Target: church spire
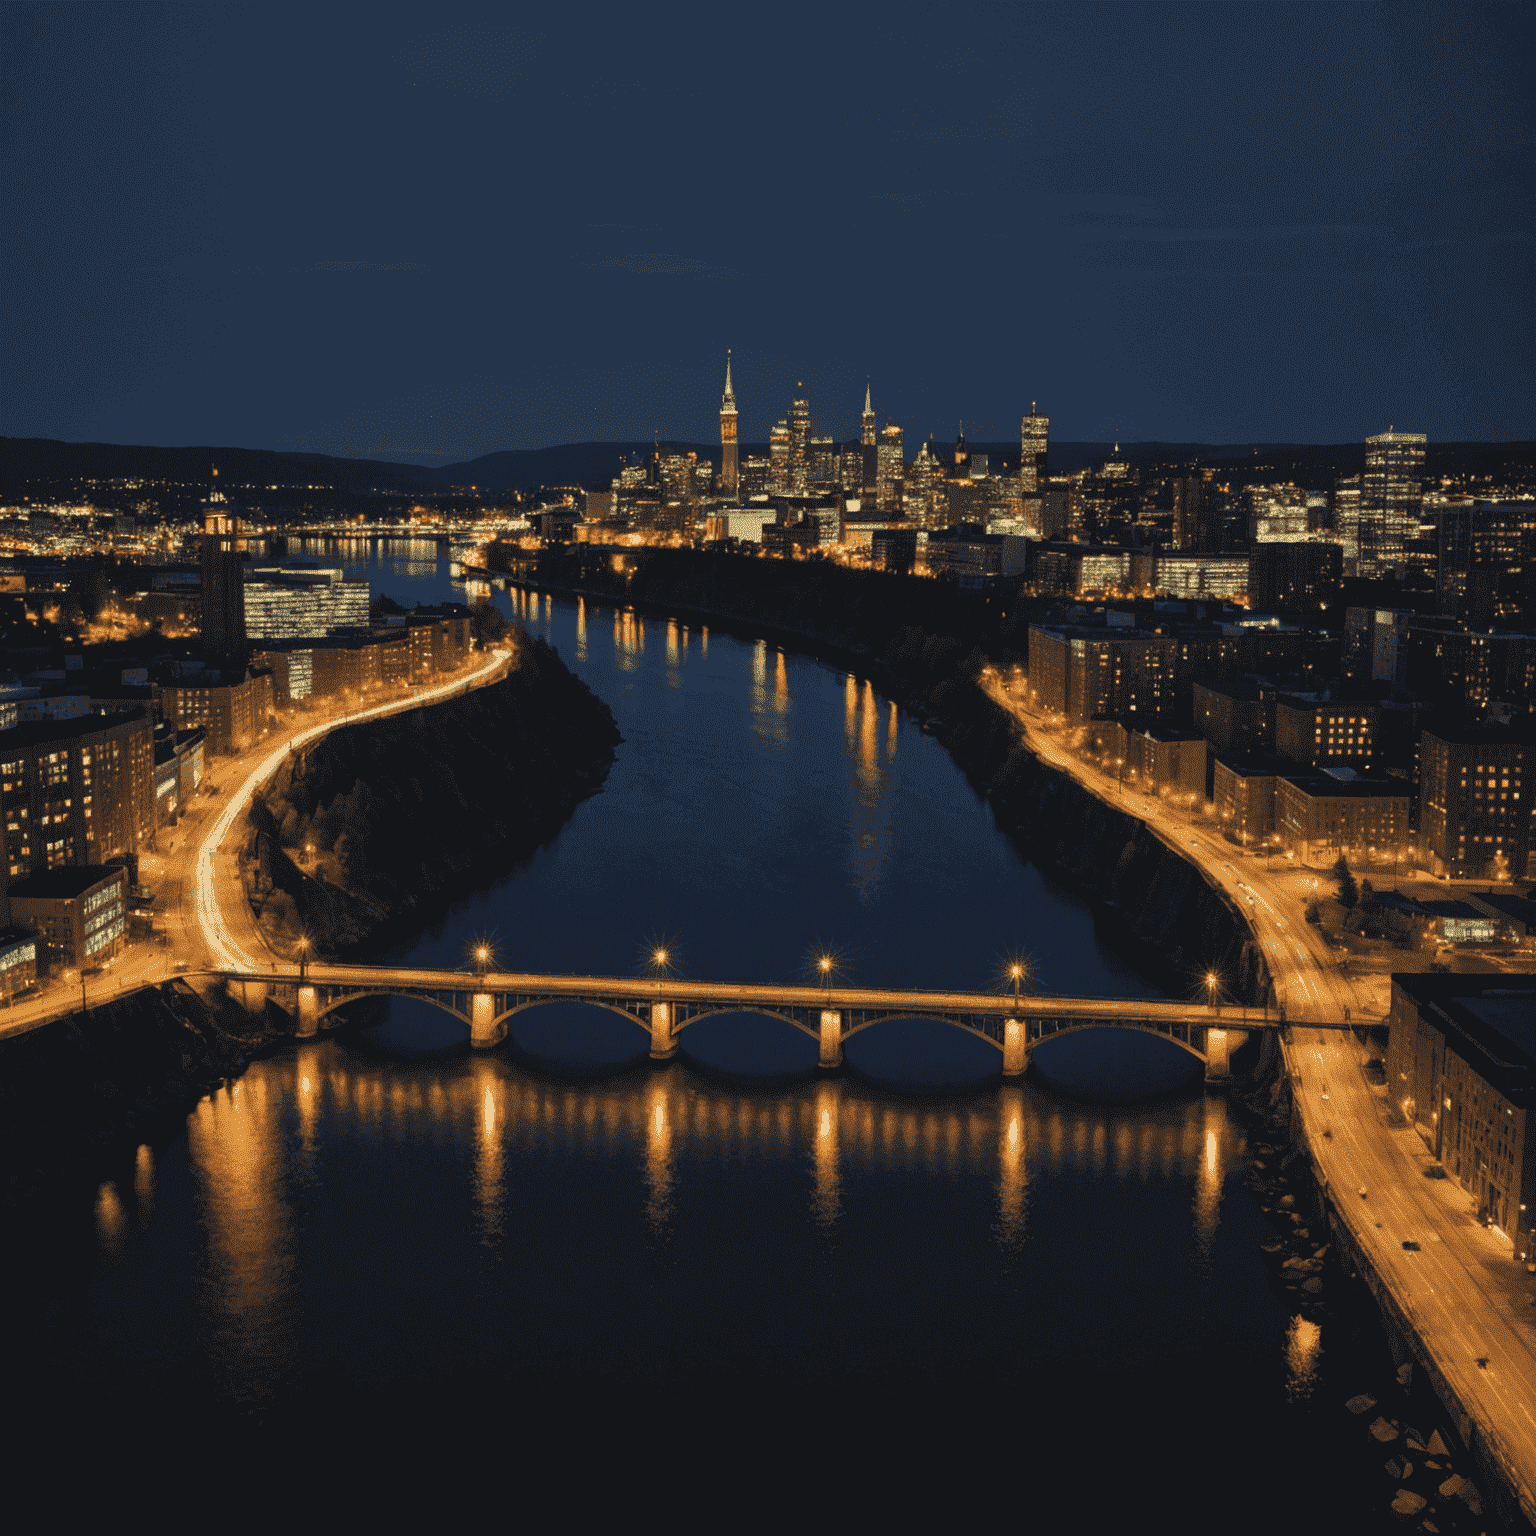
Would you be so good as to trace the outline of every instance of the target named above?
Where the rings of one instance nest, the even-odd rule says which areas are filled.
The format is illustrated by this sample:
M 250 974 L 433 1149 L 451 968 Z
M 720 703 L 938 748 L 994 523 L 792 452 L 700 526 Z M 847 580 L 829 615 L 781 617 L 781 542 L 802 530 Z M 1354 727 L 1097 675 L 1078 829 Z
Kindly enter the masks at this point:
M 728 348 L 727 355 L 727 369 L 724 393 L 722 397 L 722 412 L 736 413 L 736 404 L 733 390 L 731 372 L 731 352 Z
M 874 414 L 872 404 L 869 379 L 867 377 L 866 384 L 866 398 L 863 410 L 864 415 L 869 416 Z

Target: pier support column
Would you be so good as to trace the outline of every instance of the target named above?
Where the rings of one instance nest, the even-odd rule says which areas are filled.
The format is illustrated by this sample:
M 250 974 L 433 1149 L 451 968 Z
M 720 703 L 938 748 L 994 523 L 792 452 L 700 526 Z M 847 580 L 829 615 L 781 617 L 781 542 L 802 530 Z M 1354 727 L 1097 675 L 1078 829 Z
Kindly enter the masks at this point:
M 828 1009 L 822 1011 L 820 1017 L 820 1045 L 819 1066 L 823 1068 L 834 1068 L 840 1065 L 843 1059 L 842 1042 L 842 1017 L 840 1011 Z
M 1224 1079 L 1230 1076 L 1230 1056 L 1247 1040 L 1247 1032 L 1240 1029 L 1224 1029 L 1212 1027 L 1206 1031 L 1206 1080 Z
M 1020 1076 L 1027 1070 L 1028 1064 L 1024 1022 L 1010 1017 L 1004 1021 L 1003 1060 L 1003 1076 L 1008 1077 Z
M 654 1002 L 651 1006 L 651 1040 L 650 1057 L 654 1060 L 666 1060 L 675 1056 L 680 1044 L 672 1032 L 673 1009 L 669 1002 Z
M 297 989 L 297 999 L 296 1012 L 298 1038 L 313 1038 L 318 1032 L 318 1005 L 316 989 L 312 984 L 302 984 Z
M 471 1020 L 471 1046 L 476 1049 L 488 1049 L 496 1045 L 506 1036 L 505 1023 L 499 1024 L 494 1021 L 494 996 L 489 993 L 476 993 L 472 995 Z

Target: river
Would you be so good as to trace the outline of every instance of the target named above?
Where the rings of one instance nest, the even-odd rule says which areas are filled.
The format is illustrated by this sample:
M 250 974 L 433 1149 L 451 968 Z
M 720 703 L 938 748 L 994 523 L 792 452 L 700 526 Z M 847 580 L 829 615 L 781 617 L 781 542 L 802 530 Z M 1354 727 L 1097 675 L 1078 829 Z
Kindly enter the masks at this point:
M 182 1128 L 125 1156 L 94 1188 L 17 1222 L 9 1292 L 32 1322 L 7 1348 L 12 1379 L 39 1402 L 136 1417 L 149 1405 L 180 1431 L 341 1442 L 366 1422 L 375 1455 L 488 1439 L 570 1477 L 573 1425 L 601 1468 L 636 1461 L 760 1450 L 769 1482 L 857 1461 L 871 1512 L 943 1464 L 965 1498 L 1066 1498 L 1091 1529 L 1105 1512 L 1207 1530 L 1329 1515 L 1324 1527 L 1375 1522 L 1391 1494 L 1343 1400 L 1387 1369 L 1367 1318 L 1346 1308 L 1308 1319 L 1272 1284 L 1259 1246 L 1272 1232 L 1241 1177 L 1252 1155 L 1241 1118 L 1166 1041 L 1105 1031 L 1042 1047 L 1036 1076 L 1004 1085 L 993 1048 L 940 1024 L 884 1025 L 853 1038 L 844 1075 L 817 1079 L 814 1042 L 771 1020 L 727 1017 L 688 1027 L 679 1059 L 656 1070 L 633 1023 L 598 1011 L 557 1006 L 521 1016 L 503 1048 L 471 1056 L 461 1024 L 422 1005 L 394 1004 L 385 1023 L 284 1050 L 200 1103 Z M 946 754 L 862 677 L 749 637 L 557 598 L 497 592 L 492 600 L 559 652 L 611 707 L 626 741 L 608 783 L 547 847 L 401 951 L 403 960 L 457 965 L 481 937 L 508 968 L 634 973 L 658 945 L 688 974 L 719 979 L 798 981 L 825 951 L 848 981 L 902 987 L 993 987 L 1008 957 L 1026 953 L 1041 991 L 1157 996 L 1105 943 L 1086 907 L 1017 855 Z M 463 595 L 432 545 L 359 545 L 340 550 L 348 569 L 404 603 Z

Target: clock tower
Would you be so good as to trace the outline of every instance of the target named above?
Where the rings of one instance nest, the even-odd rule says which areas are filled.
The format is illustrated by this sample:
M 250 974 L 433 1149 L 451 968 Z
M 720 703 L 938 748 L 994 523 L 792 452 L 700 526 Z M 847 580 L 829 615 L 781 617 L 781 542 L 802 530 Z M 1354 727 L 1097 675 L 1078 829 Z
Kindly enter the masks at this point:
M 720 414 L 721 445 L 722 449 L 720 480 L 723 495 L 735 498 L 738 487 L 738 416 L 731 376 L 730 354 L 728 349 L 726 378 Z

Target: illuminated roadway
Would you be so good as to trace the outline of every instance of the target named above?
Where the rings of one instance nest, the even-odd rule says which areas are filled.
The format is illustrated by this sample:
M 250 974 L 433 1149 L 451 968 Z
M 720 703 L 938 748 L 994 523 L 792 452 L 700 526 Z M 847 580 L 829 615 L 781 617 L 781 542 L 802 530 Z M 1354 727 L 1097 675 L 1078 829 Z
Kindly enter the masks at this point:
M 1420 1343 L 1452 1387 L 1514 1483 L 1527 1518 L 1536 1520 L 1536 1309 L 1531 1280 L 1514 1260 L 1509 1246 L 1477 1220 L 1473 1200 L 1454 1180 L 1424 1177 L 1434 1160 L 1413 1128 L 1387 1125 L 1385 1097 L 1363 1078 L 1358 1044 L 1347 1028 L 1299 1030 L 1282 1045 L 1307 1145 L 1353 1236 L 1415 1328 Z M 1167 803 L 1108 778 L 1080 758 L 994 676 L 982 679 L 987 693 L 1021 724 L 1031 751 L 1115 808 L 1143 820 L 1163 841 L 1203 871 L 1245 912 L 1290 1020 L 1383 1022 L 1390 1006 L 1390 984 L 1386 977 L 1346 978 L 1319 925 L 1305 923 L 1305 902 L 1318 887 L 1317 877 L 1290 869 L 1272 873 Z M 1402 1249 L 1405 1239 L 1421 1243 L 1417 1252 Z

